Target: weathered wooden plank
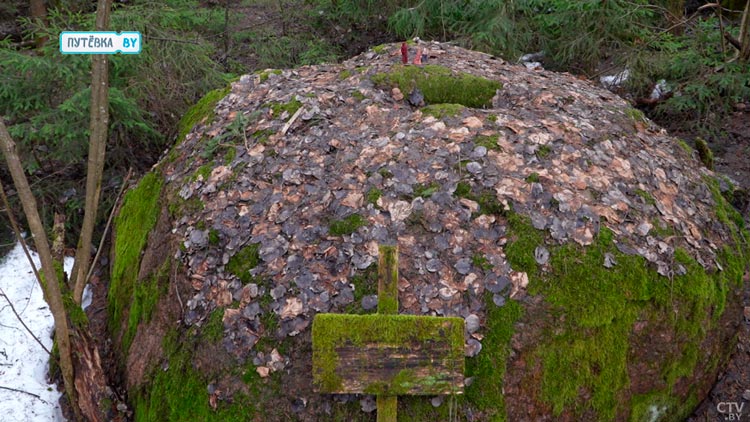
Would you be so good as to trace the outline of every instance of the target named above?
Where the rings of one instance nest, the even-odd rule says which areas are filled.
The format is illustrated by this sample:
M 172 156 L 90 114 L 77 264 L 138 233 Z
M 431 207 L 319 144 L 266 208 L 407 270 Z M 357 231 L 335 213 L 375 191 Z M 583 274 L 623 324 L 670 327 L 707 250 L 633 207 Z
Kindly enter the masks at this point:
M 414 395 L 455 394 L 463 392 L 464 354 L 464 321 L 460 318 L 445 318 L 405 315 L 365 315 L 317 314 L 313 322 L 313 378 L 315 390 L 324 393 L 359 393 L 393 395 L 409 394 Z
M 398 314 L 398 291 L 397 287 L 398 281 L 398 246 L 379 245 L 378 276 L 378 314 Z

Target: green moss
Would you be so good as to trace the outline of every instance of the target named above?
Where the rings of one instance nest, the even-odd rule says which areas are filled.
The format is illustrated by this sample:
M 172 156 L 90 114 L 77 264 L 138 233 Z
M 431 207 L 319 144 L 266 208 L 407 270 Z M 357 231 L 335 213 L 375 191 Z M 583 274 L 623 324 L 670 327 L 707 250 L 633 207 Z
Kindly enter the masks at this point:
M 262 383 L 258 378 L 253 388 L 248 388 L 250 395 L 236 393 L 230 401 L 218 400 L 216 409 L 211 409 L 207 387 L 212 379 L 198 371 L 193 365 L 191 353 L 197 345 L 195 341 L 188 338 L 198 337 L 193 333 L 181 334 L 173 330 L 166 337 L 163 343 L 164 354 L 169 361 L 166 369 L 157 368 L 153 371 L 151 381 L 144 384 L 140 391 L 130 394 L 135 397 L 134 404 L 135 420 L 141 422 L 221 421 L 226 422 L 242 422 L 259 418 L 263 419 L 264 410 L 258 407 L 264 401 Z
M 225 165 L 229 166 L 234 160 L 236 158 L 237 150 L 237 149 L 233 147 L 229 147 L 226 154 L 224 160 Z
M 313 322 L 312 334 L 313 344 L 313 382 L 324 391 L 336 391 L 340 389 L 342 380 L 336 373 L 336 364 L 338 360 L 337 348 L 343 345 L 352 345 L 358 347 L 368 343 L 399 345 L 427 348 L 433 348 L 435 339 L 443 339 L 448 348 L 445 353 L 445 359 L 452 364 L 460 365 L 459 371 L 463 372 L 464 357 L 463 320 L 459 318 L 445 318 L 405 315 L 385 315 L 381 314 L 361 315 L 333 314 L 317 314 Z M 445 381 L 440 381 L 440 373 L 429 374 L 425 378 L 417 379 L 410 375 L 408 371 L 401 371 L 387 383 L 377 383 L 366 387 L 366 391 L 375 394 L 400 394 L 417 384 L 431 391 L 452 387 Z
M 474 108 L 486 108 L 491 106 L 491 100 L 498 89 L 502 88 L 502 83 L 495 81 L 475 76 L 467 73 L 453 72 L 449 68 L 436 65 L 413 66 L 393 65 L 390 72 L 374 74 L 371 78 L 376 85 L 385 86 L 397 86 L 403 93 L 409 93 L 417 86 L 424 95 L 425 101 L 429 104 L 442 104 L 446 103 L 457 104 Z
M 374 188 L 370 188 L 367 192 L 365 196 L 365 199 L 367 203 L 372 204 L 376 204 L 379 199 L 380 199 L 382 195 L 382 191 L 380 189 Z
M 528 183 L 539 183 L 540 177 L 539 179 L 539 175 L 537 172 L 533 172 L 526 177 L 525 181 Z
M 225 265 L 225 270 L 239 278 L 243 284 L 247 284 L 253 281 L 254 277 L 250 274 L 250 270 L 256 267 L 260 262 L 259 250 L 260 246 L 259 244 L 249 244 L 241 249 L 230 258 L 229 262 Z
M 196 124 L 204 120 L 209 121 L 213 120 L 214 114 L 214 109 L 217 103 L 231 91 L 230 87 L 210 91 L 194 105 L 188 109 L 181 119 L 178 124 L 178 143 L 185 137 Z
M 378 172 L 382 177 L 386 179 L 394 177 L 393 176 L 393 175 L 387 168 L 383 167 L 378 170 Z
M 472 257 L 472 263 L 476 268 L 481 269 L 486 271 L 492 269 L 493 265 L 487 260 L 485 256 L 479 253 L 475 253 Z
M 487 120 L 494 123 L 495 121 L 496 123 L 498 119 L 497 115 L 493 114 L 489 114 L 487 117 Z
M 352 303 L 348 305 L 343 309 L 343 313 L 350 314 L 362 314 L 375 312 L 375 310 L 365 311 L 361 306 L 361 301 L 364 296 L 369 295 L 377 294 L 378 284 L 377 265 L 372 264 L 364 270 L 358 271 L 350 278 L 350 282 L 354 287 L 354 299 Z
M 474 144 L 478 146 L 484 146 L 488 150 L 494 150 L 498 151 L 502 149 L 498 146 L 499 135 L 490 135 L 492 136 L 484 135 L 477 135 L 473 140 Z
M 292 116 L 302 105 L 300 101 L 295 98 L 290 101 L 286 103 L 271 102 L 265 105 L 270 108 L 272 112 L 272 117 L 276 118 L 281 117 L 284 112 L 288 112 L 288 118 Z
M 642 111 L 635 108 L 630 107 L 625 110 L 625 113 L 633 122 L 638 123 L 642 123 L 646 121 L 646 117 Z
M 210 314 L 201 331 L 201 335 L 207 342 L 215 344 L 222 340 L 224 332 L 223 320 L 224 308 L 219 307 L 213 310 Z
M 503 389 L 503 381 L 506 370 L 506 362 L 511 352 L 510 341 L 514 332 L 514 324 L 524 315 L 524 309 L 518 302 L 511 300 L 501 307 L 495 306 L 489 294 L 487 300 L 487 310 L 485 336 L 482 342 L 483 347 L 481 352 L 474 358 L 467 360 L 467 377 L 474 377 L 474 382 L 465 390 L 465 400 L 488 413 L 492 421 L 506 421 L 505 403 Z
M 176 219 L 185 215 L 194 214 L 203 210 L 205 205 L 199 198 L 198 196 L 193 196 L 187 200 L 184 200 L 180 197 L 176 197 L 173 201 L 169 203 L 168 208 L 170 216 Z
M 434 193 L 438 191 L 440 187 L 440 183 L 434 181 L 426 185 L 419 183 L 413 186 L 413 197 L 418 197 L 427 198 L 431 197 Z
M 706 141 L 701 138 L 696 138 L 695 143 L 698 154 L 701 161 L 706 168 L 713 170 L 714 168 L 714 158 L 712 150 L 709 147 Z
M 381 54 L 387 53 L 388 49 L 388 44 L 383 44 L 375 46 L 372 49 L 374 53 Z
M 465 107 L 459 104 L 447 103 L 440 103 L 438 104 L 432 104 L 424 107 L 420 110 L 426 115 L 429 115 L 439 119 L 442 119 L 446 117 L 454 117 L 459 115 L 464 111 Z
M 201 176 L 203 181 L 207 181 L 214 167 L 211 163 L 205 164 L 200 167 L 192 174 L 188 180 L 193 181 L 197 180 Z
M 551 148 L 547 145 L 543 145 L 538 148 L 536 152 L 536 156 L 541 159 L 548 157 L 551 152 Z
M 692 155 L 693 151 L 694 151 L 693 148 L 688 145 L 685 141 L 681 139 L 677 139 L 677 143 L 679 147 L 683 149 L 688 155 Z
M 210 229 L 209 232 L 209 244 L 214 246 L 218 245 L 220 240 L 219 233 L 218 231 L 214 229 Z
M 575 244 L 567 244 L 551 249 L 550 272 L 541 273 L 534 259 L 534 248 L 542 243 L 542 234 L 531 227 L 527 219 L 514 215 L 509 218 L 509 243 L 505 249 L 507 258 L 514 269 L 527 272 L 530 279 L 529 290 L 531 294 L 543 296 L 550 307 L 550 320 L 556 322 L 549 326 L 548 340 L 537 346 L 535 354 L 543 368 L 541 398 L 552 406 L 553 414 L 560 415 L 566 408 L 580 415 L 590 411 L 596 412 L 599 420 L 611 420 L 626 406 L 622 395 L 630 383 L 627 370 L 629 340 L 636 318 L 662 322 L 674 337 L 674 356 L 665 356 L 661 370 L 670 395 L 673 386 L 683 377 L 691 377 L 698 362 L 705 358 L 698 348 L 709 329 L 713 327 L 724 310 L 729 281 L 741 278 L 742 257 L 729 249 L 719 257 L 726 271 L 708 275 L 685 251 L 675 251 L 675 260 L 686 267 L 687 275 L 674 277 L 671 285 L 640 256 L 628 256 L 620 253 L 614 245 L 612 232 L 603 227 L 595 243 L 585 249 Z M 606 269 L 602 264 L 606 253 L 612 254 L 618 263 L 613 269 Z
M 339 74 L 339 79 L 343 80 L 348 78 L 352 76 L 352 71 L 347 69 L 343 69 Z
M 478 215 L 508 215 L 510 210 L 506 209 L 505 205 L 498 201 L 496 193 L 491 190 L 481 190 L 477 192 L 474 191 L 469 183 L 463 182 L 459 182 L 454 193 L 456 197 L 469 199 L 478 203 L 479 207 Z
M 358 101 L 362 101 L 367 98 L 361 91 L 357 90 L 354 91 L 353 90 L 351 94 L 353 98 L 354 98 Z
M 156 223 L 160 209 L 158 205 L 163 181 L 160 175 L 151 172 L 146 174 L 136 188 L 129 191 L 125 194 L 120 212 L 115 219 L 115 230 L 117 235 L 114 247 L 114 260 L 108 297 L 110 301 L 108 305 L 110 326 L 112 332 L 118 332 L 125 312 L 131 302 L 137 279 L 141 253 L 146 244 L 148 234 Z
M 367 221 L 361 216 L 355 213 L 350 215 L 342 220 L 335 220 L 331 222 L 329 228 L 329 232 L 331 235 L 338 236 L 351 234 L 359 228 L 367 225 Z
M 142 322 L 146 323 L 151 320 L 154 309 L 158 301 L 166 292 L 169 285 L 169 275 L 170 261 L 167 259 L 157 273 L 145 280 L 136 282 L 128 315 L 128 324 L 122 341 L 124 350 L 129 350 L 131 343 L 135 336 L 138 326 Z
M 266 145 L 268 143 L 270 136 L 274 134 L 275 132 L 274 130 L 270 129 L 264 129 L 260 130 L 256 130 L 251 136 L 252 138 L 256 140 L 256 142 L 262 145 Z
M 282 71 L 278 69 L 270 69 L 262 71 L 259 74 L 260 83 L 262 83 L 268 80 L 269 76 L 272 74 L 277 75 L 281 75 Z
M 633 192 L 640 197 L 645 201 L 645 203 L 653 206 L 657 203 L 656 202 L 653 196 L 648 192 L 641 189 L 637 189 Z
M 471 186 L 469 183 L 463 182 L 459 182 L 454 192 L 454 196 L 461 198 L 467 198 L 472 195 L 471 194 Z

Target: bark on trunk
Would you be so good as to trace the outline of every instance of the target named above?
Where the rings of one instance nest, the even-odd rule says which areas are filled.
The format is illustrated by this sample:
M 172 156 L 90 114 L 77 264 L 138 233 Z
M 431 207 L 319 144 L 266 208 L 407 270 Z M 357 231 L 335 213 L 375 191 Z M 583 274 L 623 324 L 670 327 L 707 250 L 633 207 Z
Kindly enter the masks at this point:
M 55 323 L 55 335 L 60 355 L 60 367 L 66 392 L 69 398 L 75 413 L 76 419 L 80 420 L 80 414 L 76 405 L 77 397 L 74 385 L 74 372 L 71 355 L 70 330 L 59 283 L 53 264 L 53 259 L 44 228 L 38 213 L 36 201 L 31 190 L 16 149 L 15 145 L 3 122 L 0 118 L 0 144 L 30 228 L 40 259 L 45 280 L 44 287 L 48 301 Z
M 105 157 L 109 121 L 108 106 L 108 55 L 93 55 L 92 61 L 91 107 L 90 116 L 90 139 L 86 186 L 85 213 L 73 271 L 71 277 L 73 285 L 73 299 L 75 303 L 80 304 L 91 260 L 91 249 L 94 228 L 97 215 Z M 96 23 L 96 31 L 103 31 L 107 29 L 111 5 L 111 0 L 99 0 L 97 8 Z

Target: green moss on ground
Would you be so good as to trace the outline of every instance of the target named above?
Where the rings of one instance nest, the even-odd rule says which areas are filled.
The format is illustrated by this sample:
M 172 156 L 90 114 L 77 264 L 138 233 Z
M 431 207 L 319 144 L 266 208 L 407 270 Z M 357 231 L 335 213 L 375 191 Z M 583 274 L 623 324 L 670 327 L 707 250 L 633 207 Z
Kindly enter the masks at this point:
M 360 102 L 366 99 L 367 98 L 361 91 L 357 90 L 351 92 L 352 97 L 358 101 L 360 101 Z
M 168 334 L 163 343 L 164 353 L 169 364 L 166 370 L 157 367 L 153 372 L 151 382 L 145 383 L 140 392 L 136 392 L 134 402 L 135 420 L 139 422 L 170 422 L 201 421 L 244 422 L 262 416 L 263 412 L 259 407 L 262 384 L 260 380 L 252 380 L 255 388 L 249 388 L 250 395 L 235 394 L 231 401 L 218 401 L 216 410 L 210 407 L 207 387 L 211 380 L 195 368 L 192 361 L 192 352 L 196 344 L 195 340 L 185 340 L 199 338 L 195 333 L 190 331 L 182 336 L 174 329 Z
M 434 181 L 426 185 L 424 184 L 418 183 L 413 186 L 413 197 L 417 197 L 428 198 L 438 191 L 440 187 L 440 183 Z
M 219 342 L 222 340 L 224 332 L 223 317 L 225 309 L 220 307 L 213 310 L 204 324 L 201 331 L 201 337 L 208 342 L 214 344 Z
M 539 175 L 537 172 L 533 172 L 526 177 L 525 181 L 528 183 L 538 183 L 540 179 Z
M 484 146 L 488 150 L 494 150 L 498 151 L 502 149 L 498 146 L 499 135 L 490 135 L 492 136 L 484 135 L 477 135 L 473 140 L 474 144 L 478 146 Z
M 506 363 L 511 351 L 510 341 L 514 331 L 514 324 L 524 315 L 524 308 L 518 302 L 511 300 L 501 307 L 496 307 L 488 294 L 487 303 L 487 310 L 485 336 L 482 342 L 483 348 L 477 357 L 467 360 L 466 377 L 474 377 L 474 382 L 465 390 L 465 400 L 480 409 L 488 413 L 492 421 L 506 421 L 505 403 L 503 391 L 503 381 L 506 370 Z
M 300 101 L 295 98 L 290 101 L 286 103 L 272 102 L 265 105 L 270 108 L 272 112 L 272 117 L 277 118 L 282 116 L 284 112 L 288 113 L 288 118 L 292 116 L 302 105 Z
M 648 192 L 641 189 L 637 189 L 633 192 L 638 196 L 640 197 L 644 200 L 646 204 L 654 206 L 656 203 L 655 198 Z
M 667 356 L 661 372 L 668 387 L 658 401 L 662 403 L 673 402 L 671 390 L 681 377 L 691 377 L 701 357 L 698 348 L 709 329 L 713 328 L 724 309 L 729 284 L 741 278 L 742 256 L 729 249 L 719 257 L 726 271 L 708 275 L 689 255 L 677 249 L 674 259 L 686 267 L 687 275 L 674 277 L 672 283 L 657 274 L 642 257 L 623 255 L 614 245 L 612 232 L 603 227 L 594 245 L 584 248 L 572 243 L 550 249 L 549 272 L 541 273 L 534 259 L 534 249 L 543 242 L 543 233 L 533 229 L 526 218 L 514 215 L 509 218 L 509 243 L 505 249 L 507 258 L 514 269 L 527 272 L 530 278 L 529 293 L 543 296 L 550 307 L 552 322 L 545 337 L 550 339 L 537 345 L 535 354 L 542 364 L 541 398 L 551 406 L 556 417 L 566 409 L 580 415 L 593 410 L 600 420 L 613 420 L 619 411 L 626 408 L 622 393 L 629 385 L 627 362 L 630 335 L 635 321 L 641 317 L 651 321 L 667 321 L 675 337 L 675 356 Z M 606 253 L 614 255 L 617 265 L 609 270 L 603 266 Z
M 479 211 L 474 215 L 487 215 L 491 214 L 495 215 L 506 216 L 510 214 L 512 210 L 506 209 L 506 206 L 499 201 L 496 194 L 493 190 L 483 189 L 475 191 L 469 183 L 465 182 L 459 182 L 453 194 L 455 197 L 469 199 L 478 203 L 479 207 Z
M 413 66 L 393 65 L 390 72 L 374 74 L 371 78 L 376 85 L 385 86 L 396 86 L 405 94 L 411 92 L 416 86 L 423 92 L 425 101 L 429 104 L 459 104 L 467 107 L 478 108 L 487 108 L 491 106 L 491 100 L 498 89 L 502 88 L 502 83 L 462 72 L 457 73 L 446 67 L 435 65 Z
M 108 297 L 110 301 L 108 305 L 110 328 L 112 332 L 119 332 L 121 322 L 133 299 L 140 262 L 141 252 L 146 245 L 147 236 L 156 223 L 160 209 L 158 205 L 163 181 L 161 175 L 151 172 L 145 175 L 137 187 L 127 192 L 124 197 L 122 206 L 119 213 L 115 219 L 115 228 L 117 235 L 114 247 L 115 252 Z
M 352 214 L 341 220 L 335 220 L 331 222 L 329 228 L 329 232 L 331 235 L 338 236 L 351 234 L 359 228 L 367 225 L 367 221 L 360 215 L 355 213 L 356 214 Z
M 363 270 L 356 272 L 350 279 L 350 284 L 352 284 L 354 288 L 354 298 L 353 302 L 344 308 L 343 313 L 350 314 L 359 314 L 374 313 L 376 308 L 366 312 L 361 305 L 361 301 L 364 296 L 369 295 L 377 294 L 378 282 L 377 265 L 371 264 L 370 266 Z
M 243 284 L 247 284 L 253 281 L 254 277 L 250 274 L 250 270 L 256 267 L 260 262 L 259 250 L 260 246 L 259 244 L 249 244 L 241 249 L 230 258 L 229 262 L 225 265 L 225 270 L 238 277 Z
M 260 81 L 260 83 L 262 83 L 268 80 L 269 76 L 272 74 L 277 75 L 281 75 L 282 71 L 278 69 L 267 69 L 269 70 L 265 70 L 258 73 Z
M 367 192 L 365 196 L 365 199 L 367 203 L 375 205 L 382 195 L 382 191 L 380 189 L 376 188 L 370 188 Z
M 231 87 L 227 87 L 210 91 L 194 105 L 188 109 L 181 119 L 178 124 L 178 143 L 181 142 L 194 126 L 205 119 L 208 121 L 212 120 L 214 116 L 214 109 L 217 103 L 231 91 Z
M 447 103 L 442 103 L 438 104 L 433 104 L 425 106 L 421 110 L 423 114 L 427 115 L 432 116 L 438 119 L 443 119 L 447 117 L 455 117 L 461 114 L 465 108 L 465 107 L 459 104 Z
M 167 259 L 157 273 L 152 276 L 148 279 L 135 283 L 132 300 L 128 314 L 128 325 L 122 340 L 123 344 L 123 350 L 129 350 L 132 341 L 135 336 L 138 325 L 142 322 L 150 322 L 154 309 L 158 301 L 167 291 L 169 284 L 169 278 L 170 260 Z

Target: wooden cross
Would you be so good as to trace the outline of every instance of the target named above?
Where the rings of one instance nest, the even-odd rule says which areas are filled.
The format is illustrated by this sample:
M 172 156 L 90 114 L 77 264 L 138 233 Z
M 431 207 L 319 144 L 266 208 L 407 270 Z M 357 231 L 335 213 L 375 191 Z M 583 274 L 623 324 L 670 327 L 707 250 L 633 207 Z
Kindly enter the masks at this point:
M 396 422 L 397 395 L 418 395 L 461 394 L 463 390 L 464 364 L 464 319 L 455 317 L 450 318 L 407 315 L 398 315 L 398 246 L 380 246 L 379 248 L 378 277 L 378 313 L 366 315 L 334 314 L 316 314 L 312 329 L 313 357 L 313 382 L 316 392 L 334 394 L 375 394 L 377 398 L 377 422 Z

